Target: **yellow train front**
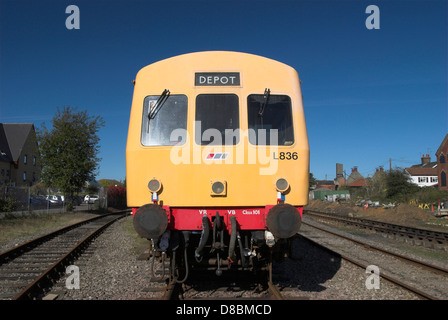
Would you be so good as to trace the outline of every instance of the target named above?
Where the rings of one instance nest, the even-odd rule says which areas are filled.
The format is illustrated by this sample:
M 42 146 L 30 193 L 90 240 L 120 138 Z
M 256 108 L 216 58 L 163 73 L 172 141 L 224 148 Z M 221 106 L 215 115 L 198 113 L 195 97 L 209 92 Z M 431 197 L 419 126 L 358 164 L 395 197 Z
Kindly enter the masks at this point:
M 290 240 L 300 229 L 302 210 L 308 199 L 309 149 L 299 77 L 294 69 L 282 63 L 256 55 L 234 52 L 215 51 L 185 54 L 154 63 L 141 69 L 136 76 L 129 126 L 126 155 L 127 203 L 133 208 L 134 226 L 139 235 L 152 241 L 153 256 L 169 257 L 177 266 L 171 277 L 185 279 L 190 268 L 215 268 L 218 275 L 228 268 L 260 268 L 269 263 L 270 253 L 287 251 Z

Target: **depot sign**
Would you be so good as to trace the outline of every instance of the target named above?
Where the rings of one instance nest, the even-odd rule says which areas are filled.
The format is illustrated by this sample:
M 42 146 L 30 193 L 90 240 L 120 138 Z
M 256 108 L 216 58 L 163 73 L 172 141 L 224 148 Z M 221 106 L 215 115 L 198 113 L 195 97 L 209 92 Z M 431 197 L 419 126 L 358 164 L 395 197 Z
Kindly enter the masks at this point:
M 200 73 L 195 73 L 195 86 L 240 86 L 240 74 L 237 72 L 212 73 L 208 72 L 202 72 Z

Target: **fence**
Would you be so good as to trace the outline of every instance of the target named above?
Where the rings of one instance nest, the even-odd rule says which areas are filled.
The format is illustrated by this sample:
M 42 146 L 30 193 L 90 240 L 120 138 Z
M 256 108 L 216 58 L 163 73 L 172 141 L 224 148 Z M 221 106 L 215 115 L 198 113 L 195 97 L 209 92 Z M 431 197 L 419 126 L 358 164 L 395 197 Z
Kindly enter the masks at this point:
M 45 190 L 28 187 L 0 187 L 0 213 L 11 212 L 52 212 L 56 213 L 65 212 L 67 207 L 68 201 L 64 196 L 49 189 Z M 107 209 L 109 206 L 117 209 L 124 209 L 127 207 L 126 202 L 126 187 L 100 187 L 96 196 L 89 201 L 83 196 L 75 196 L 74 199 L 75 210 L 90 210 Z
M 52 192 L 48 188 L 46 194 L 42 194 L 42 191 L 34 192 L 32 187 L 0 187 L 0 212 L 34 212 L 38 211 L 40 212 L 45 211 L 50 212 L 65 212 L 68 202 L 65 196 L 58 193 Z M 94 209 L 107 208 L 107 202 L 105 188 L 100 188 L 98 195 L 98 200 L 88 204 L 88 209 Z M 74 196 L 74 206 L 80 206 L 84 201 L 84 196 Z

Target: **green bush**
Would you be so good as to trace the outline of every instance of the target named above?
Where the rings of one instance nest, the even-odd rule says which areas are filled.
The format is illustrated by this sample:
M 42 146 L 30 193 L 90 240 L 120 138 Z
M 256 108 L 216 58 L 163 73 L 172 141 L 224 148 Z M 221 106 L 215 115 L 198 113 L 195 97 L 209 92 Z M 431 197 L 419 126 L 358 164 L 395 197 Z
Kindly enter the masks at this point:
M 10 198 L 6 198 L 4 199 L 0 199 L 0 212 L 11 212 L 16 211 L 19 206 L 19 204 L 17 200 Z
M 404 170 L 400 168 L 398 168 L 385 172 L 380 172 L 374 175 L 371 179 L 367 178 L 368 183 L 365 188 L 349 188 L 352 199 L 368 199 L 386 203 L 389 202 L 408 203 L 412 201 L 416 203 L 428 203 L 437 204 L 439 200 L 443 201 L 448 199 L 448 192 L 432 187 L 420 187 L 410 181 L 409 176 L 405 174 Z
M 414 194 L 414 200 L 418 202 L 419 203 L 438 203 L 439 200 L 446 200 L 448 197 L 448 192 L 443 190 L 441 190 L 431 187 L 422 187 L 419 191 Z

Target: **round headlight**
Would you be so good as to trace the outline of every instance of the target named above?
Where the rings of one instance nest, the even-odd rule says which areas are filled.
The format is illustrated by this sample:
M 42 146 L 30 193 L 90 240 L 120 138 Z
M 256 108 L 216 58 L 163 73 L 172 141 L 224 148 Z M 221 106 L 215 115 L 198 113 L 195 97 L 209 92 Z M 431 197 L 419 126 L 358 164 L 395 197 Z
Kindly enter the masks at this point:
M 289 187 L 289 184 L 287 180 L 283 178 L 281 178 L 277 180 L 275 185 L 277 190 L 281 192 L 282 192 L 286 191 Z
M 155 178 L 154 178 L 149 181 L 148 186 L 149 190 L 154 193 L 159 191 L 161 189 L 161 185 L 162 185 L 160 181 Z

